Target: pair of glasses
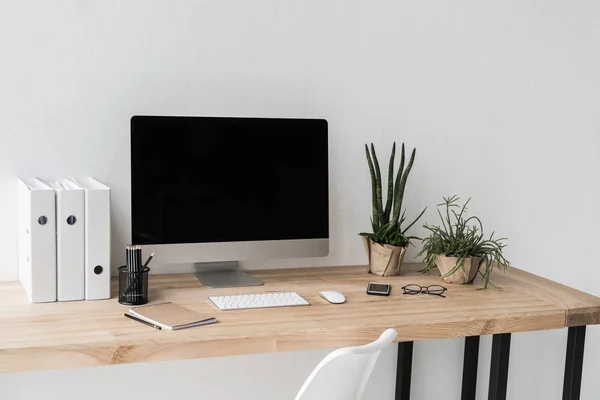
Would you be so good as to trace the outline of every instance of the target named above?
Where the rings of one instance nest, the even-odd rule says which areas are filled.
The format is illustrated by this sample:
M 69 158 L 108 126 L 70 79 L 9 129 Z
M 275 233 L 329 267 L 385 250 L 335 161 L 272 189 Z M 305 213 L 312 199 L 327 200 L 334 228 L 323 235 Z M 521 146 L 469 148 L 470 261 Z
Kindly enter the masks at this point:
M 404 294 L 413 295 L 424 293 L 431 295 L 434 295 L 442 297 L 447 297 L 442 294 L 448 289 L 440 285 L 432 285 L 424 287 L 416 284 L 410 284 L 402 287 Z

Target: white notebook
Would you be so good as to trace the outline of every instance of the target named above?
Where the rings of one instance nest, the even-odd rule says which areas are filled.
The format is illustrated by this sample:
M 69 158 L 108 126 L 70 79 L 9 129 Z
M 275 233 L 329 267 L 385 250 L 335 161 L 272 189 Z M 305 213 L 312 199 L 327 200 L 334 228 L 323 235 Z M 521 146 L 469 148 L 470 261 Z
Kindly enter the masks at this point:
M 217 322 L 215 317 L 204 316 L 194 311 L 170 302 L 157 303 L 134 307 L 130 309 L 130 313 L 143 320 L 160 326 L 165 329 L 176 330 L 215 323 Z

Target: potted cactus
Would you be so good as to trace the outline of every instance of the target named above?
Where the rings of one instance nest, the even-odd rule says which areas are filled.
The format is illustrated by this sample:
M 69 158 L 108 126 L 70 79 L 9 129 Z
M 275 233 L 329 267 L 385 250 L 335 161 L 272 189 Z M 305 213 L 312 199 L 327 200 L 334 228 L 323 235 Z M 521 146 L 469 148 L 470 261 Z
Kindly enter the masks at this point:
M 467 206 L 470 199 L 462 206 L 457 204 L 459 199 L 456 195 L 445 199 L 443 203 L 438 205 L 438 211 L 441 221 L 441 226 L 424 226 L 430 233 L 429 237 L 423 239 L 423 247 L 418 257 L 423 256 L 426 266 L 422 272 L 427 272 L 437 266 L 443 280 L 448 283 L 463 284 L 472 283 L 478 273 L 482 276 L 484 283 L 483 289 L 486 289 L 490 283 L 490 277 L 495 264 L 505 270 L 510 264 L 503 254 L 503 250 L 506 246 L 504 238 L 495 239 L 493 231 L 487 240 L 484 236 L 482 221 L 477 216 L 466 217 Z M 439 207 L 445 207 L 444 213 L 440 212 Z
M 408 177 L 413 165 L 417 149 L 413 149 L 408 162 L 405 166 L 405 148 L 402 144 L 400 165 L 394 178 L 396 144 L 394 142 L 389 162 L 387 182 L 387 197 L 384 205 L 381 173 L 374 145 L 369 146 L 365 145 L 366 155 L 371 179 L 372 211 L 371 223 L 373 232 L 369 233 L 360 233 L 366 246 L 369 257 L 369 272 L 381 276 L 392 276 L 399 275 L 404 256 L 411 239 L 419 239 L 412 236 L 406 236 L 407 232 L 420 218 L 424 214 L 425 208 L 408 226 L 403 227 L 406 217 L 405 212 L 402 208 L 403 198 Z

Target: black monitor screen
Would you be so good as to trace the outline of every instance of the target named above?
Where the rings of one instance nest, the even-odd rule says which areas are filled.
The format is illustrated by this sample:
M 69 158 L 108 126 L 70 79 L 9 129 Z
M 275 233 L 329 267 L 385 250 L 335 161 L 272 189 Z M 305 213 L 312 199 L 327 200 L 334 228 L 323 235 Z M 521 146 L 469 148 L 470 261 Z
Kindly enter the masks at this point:
M 297 119 L 182 117 L 134 116 L 131 120 L 131 167 L 132 239 L 134 244 L 164 244 L 328 238 L 328 149 L 327 124 L 325 120 Z

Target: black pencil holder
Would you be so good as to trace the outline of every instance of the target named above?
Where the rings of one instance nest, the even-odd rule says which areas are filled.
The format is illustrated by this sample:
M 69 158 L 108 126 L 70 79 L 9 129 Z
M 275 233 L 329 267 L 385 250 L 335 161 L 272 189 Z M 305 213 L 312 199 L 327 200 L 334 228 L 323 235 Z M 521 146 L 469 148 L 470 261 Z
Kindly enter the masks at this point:
M 143 268 L 142 271 L 128 271 L 126 266 L 122 266 L 118 268 L 119 274 L 118 302 L 125 305 L 140 305 L 148 303 L 148 278 L 150 269 L 147 267 Z

